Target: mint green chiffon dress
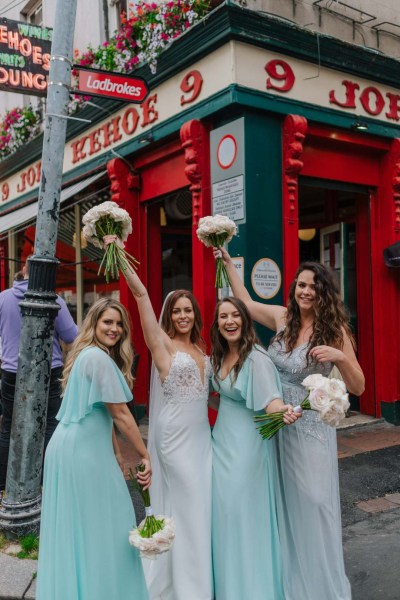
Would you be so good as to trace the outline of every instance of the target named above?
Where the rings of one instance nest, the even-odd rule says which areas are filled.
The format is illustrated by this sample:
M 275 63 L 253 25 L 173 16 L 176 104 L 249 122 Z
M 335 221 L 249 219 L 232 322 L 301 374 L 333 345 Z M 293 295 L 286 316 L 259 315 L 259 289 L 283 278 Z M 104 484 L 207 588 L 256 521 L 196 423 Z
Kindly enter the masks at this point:
M 248 356 L 233 385 L 229 374 L 223 381 L 213 381 L 214 389 L 220 393 L 220 403 L 217 421 L 213 431 L 212 530 L 212 542 L 215 594 L 216 600 L 283 600 L 281 555 L 276 513 L 275 494 L 276 461 L 274 441 L 264 441 L 257 430 L 253 419 L 254 415 L 263 410 L 273 399 L 283 398 L 278 373 L 263 348 L 255 347 Z
M 140 557 L 136 549 L 129 545 L 128 532 L 135 524 L 135 514 L 127 486 L 114 454 L 112 442 L 112 419 L 104 403 L 120 403 L 129 401 L 132 396 L 121 372 L 111 358 L 99 348 L 90 347 L 80 353 L 73 366 L 57 418 L 60 422 L 48 446 L 45 463 L 37 588 L 36 600 L 147 600 L 148 596 Z

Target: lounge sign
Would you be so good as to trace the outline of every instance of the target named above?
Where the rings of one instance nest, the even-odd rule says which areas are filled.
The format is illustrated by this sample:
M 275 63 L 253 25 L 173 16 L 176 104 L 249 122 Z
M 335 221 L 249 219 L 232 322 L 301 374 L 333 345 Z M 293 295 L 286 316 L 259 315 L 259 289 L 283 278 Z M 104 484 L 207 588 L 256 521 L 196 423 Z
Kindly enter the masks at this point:
M 52 29 L 32 25 L 27 23 L 0 18 L 0 89 L 5 91 L 16 92 L 33 95 L 46 95 L 50 62 L 50 57 L 52 34 Z
M 141 103 L 145 99 L 149 92 L 146 82 L 141 78 L 102 70 L 90 69 L 79 67 L 74 67 L 78 75 L 78 90 L 73 90 L 76 93 L 93 96 L 97 96 L 111 98 L 121 100 L 132 103 Z

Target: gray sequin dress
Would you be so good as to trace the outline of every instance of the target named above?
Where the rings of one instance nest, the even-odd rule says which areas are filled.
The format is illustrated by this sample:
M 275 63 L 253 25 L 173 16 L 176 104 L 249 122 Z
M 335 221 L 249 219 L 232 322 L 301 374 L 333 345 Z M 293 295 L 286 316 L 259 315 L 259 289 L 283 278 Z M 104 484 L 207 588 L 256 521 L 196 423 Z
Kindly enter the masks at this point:
M 278 436 L 278 457 L 280 484 L 278 492 L 278 512 L 282 545 L 284 572 L 284 591 L 286 600 L 351 600 L 350 585 L 345 573 L 343 555 L 337 453 L 336 430 L 322 423 L 315 412 L 305 410 L 302 417 L 294 425 L 283 427 Z M 284 342 L 274 341 L 267 352 L 278 370 L 282 385 L 284 402 L 298 405 L 307 395 L 301 383 L 306 376 L 317 373 L 328 376 L 333 364 L 306 362 L 307 345 L 298 346 L 292 353 L 286 353 Z

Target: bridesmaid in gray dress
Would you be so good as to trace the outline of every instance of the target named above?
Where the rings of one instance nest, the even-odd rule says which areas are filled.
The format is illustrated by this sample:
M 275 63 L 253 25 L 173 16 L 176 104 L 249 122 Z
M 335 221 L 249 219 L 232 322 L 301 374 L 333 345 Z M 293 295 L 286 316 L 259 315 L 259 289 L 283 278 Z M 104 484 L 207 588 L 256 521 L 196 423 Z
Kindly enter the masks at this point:
M 278 506 L 284 570 L 284 591 L 286 600 L 351 600 L 350 585 L 345 573 L 342 546 L 336 434 L 336 430 L 322 423 L 313 411 L 305 411 L 302 418 L 291 427 L 284 427 L 278 438 L 280 483 L 278 495 Z M 354 344 L 345 310 L 332 275 L 325 267 L 318 263 L 310 262 L 300 265 L 289 291 L 288 307 L 268 305 L 253 301 L 238 276 L 228 253 L 221 247 L 214 255 L 223 257 L 234 294 L 245 302 L 253 319 L 277 333 L 269 349 L 269 355 L 277 368 L 281 379 L 284 402 L 297 405 L 305 398 L 305 390 L 300 384 L 306 376 L 317 372 L 327 377 L 335 365 L 339 371 L 349 392 L 358 395 L 363 394 L 365 381 L 354 351 Z

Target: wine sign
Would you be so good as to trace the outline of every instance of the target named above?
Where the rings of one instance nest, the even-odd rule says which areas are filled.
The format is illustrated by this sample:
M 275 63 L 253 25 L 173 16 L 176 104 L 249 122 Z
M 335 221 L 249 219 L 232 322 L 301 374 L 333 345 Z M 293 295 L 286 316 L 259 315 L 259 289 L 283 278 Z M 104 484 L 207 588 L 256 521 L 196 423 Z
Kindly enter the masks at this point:
M 37 26 L 0 17 L 0 89 L 6 91 L 32 95 L 45 96 L 47 92 L 48 76 L 50 65 L 50 58 L 52 34 L 52 29 Z

